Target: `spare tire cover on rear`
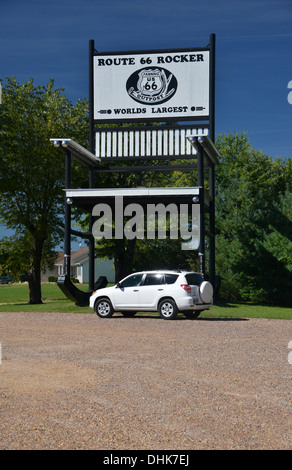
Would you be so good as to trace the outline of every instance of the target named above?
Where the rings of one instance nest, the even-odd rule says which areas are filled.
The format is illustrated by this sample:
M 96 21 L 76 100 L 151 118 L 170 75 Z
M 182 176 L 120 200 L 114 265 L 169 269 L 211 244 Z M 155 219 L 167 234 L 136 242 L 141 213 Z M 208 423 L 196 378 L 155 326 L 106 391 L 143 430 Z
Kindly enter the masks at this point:
M 200 286 L 200 295 L 202 302 L 206 303 L 210 303 L 213 297 L 213 287 L 211 283 L 207 281 L 204 281 Z

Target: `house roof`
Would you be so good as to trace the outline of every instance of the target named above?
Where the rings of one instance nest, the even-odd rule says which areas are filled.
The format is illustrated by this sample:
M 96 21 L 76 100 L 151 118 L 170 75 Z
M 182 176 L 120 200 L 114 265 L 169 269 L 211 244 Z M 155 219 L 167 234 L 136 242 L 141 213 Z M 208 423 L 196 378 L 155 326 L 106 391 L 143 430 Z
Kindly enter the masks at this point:
M 85 261 L 89 258 L 89 251 L 88 247 L 83 247 L 71 253 L 71 263 L 73 264 L 77 264 L 81 263 Z
M 71 253 L 71 264 L 74 265 L 82 263 L 88 259 L 88 247 L 83 247 Z M 64 251 L 58 251 L 57 254 L 57 258 L 54 264 L 57 265 L 62 265 L 64 262 Z

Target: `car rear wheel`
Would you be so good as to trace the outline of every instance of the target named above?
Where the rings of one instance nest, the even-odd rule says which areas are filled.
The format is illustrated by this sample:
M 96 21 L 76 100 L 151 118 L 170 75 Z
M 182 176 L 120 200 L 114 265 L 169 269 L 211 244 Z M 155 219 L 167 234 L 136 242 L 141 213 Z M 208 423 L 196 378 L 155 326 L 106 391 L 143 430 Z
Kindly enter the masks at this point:
M 176 318 L 178 313 L 178 309 L 175 303 L 172 299 L 165 299 L 160 302 L 158 309 L 161 318 L 162 318 L 166 320 L 171 320 Z
M 98 316 L 102 318 L 109 318 L 113 315 L 114 311 L 114 310 L 111 303 L 109 299 L 105 298 L 101 298 L 97 300 L 95 304 L 95 311 Z

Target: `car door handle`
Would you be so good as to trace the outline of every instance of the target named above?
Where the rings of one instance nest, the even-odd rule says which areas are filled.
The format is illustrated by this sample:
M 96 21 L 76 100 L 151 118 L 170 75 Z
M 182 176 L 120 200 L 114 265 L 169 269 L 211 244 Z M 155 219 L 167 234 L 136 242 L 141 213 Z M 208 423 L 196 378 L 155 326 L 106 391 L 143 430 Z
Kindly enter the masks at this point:
M 132 291 L 136 292 L 140 290 L 139 289 L 135 289 Z
M 159 288 L 158 291 L 163 291 L 164 289 L 163 288 Z

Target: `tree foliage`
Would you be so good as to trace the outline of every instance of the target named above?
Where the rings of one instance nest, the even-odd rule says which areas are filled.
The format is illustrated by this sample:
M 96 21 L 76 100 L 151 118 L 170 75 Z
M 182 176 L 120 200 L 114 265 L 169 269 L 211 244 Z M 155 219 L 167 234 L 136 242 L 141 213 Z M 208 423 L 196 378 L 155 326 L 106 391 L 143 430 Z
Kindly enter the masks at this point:
M 247 301 L 292 305 L 291 295 L 292 271 L 292 240 L 291 223 L 292 201 L 291 184 L 292 168 L 291 161 L 278 158 L 274 159 L 251 147 L 247 134 L 232 134 L 219 136 L 215 144 L 221 155 L 220 161 L 216 168 L 216 199 L 215 203 L 216 213 L 216 273 L 221 279 L 220 297 L 228 300 Z M 182 251 L 179 240 L 167 240 L 101 240 L 96 245 L 99 256 L 113 257 L 115 261 L 117 280 L 135 270 L 157 268 L 171 268 L 198 269 L 197 251 Z M 197 184 L 195 172 L 182 172 L 158 173 L 153 176 L 145 174 L 140 182 L 147 186 L 193 186 Z M 138 181 L 131 181 L 124 173 L 122 177 L 113 176 L 116 187 L 128 187 Z M 208 268 L 208 237 L 206 237 L 206 265 Z
M 291 219 L 292 203 L 291 185 L 292 168 L 290 160 L 273 159 L 252 148 L 246 134 L 239 135 L 235 133 L 218 137 L 216 145 L 221 155 L 221 160 L 216 170 L 216 271 L 222 278 L 222 284 L 221 295 L 229 299 L 292 305 L 291 289 L 292 277 L 292 223 Z
M 73 138 L 77 137 L 79 141 L 84 141 L 85 131 L 88 136 L 87 105 L 86 100 L 79 100 L 74 107 L 60 89 L 54 89 L 54 81 L 50 80 L 47 86 L 35 86 L 32 79 L 20 85 L 15 78 L 8 79 L 2 90 L 3 102 L 0 109 L 0 221 L 10 228 L 15 230 L 15 238 L 2 244 L 2 261 L 5 257 L 7 263 L 1 268 L 13 272 L 12 261 L 16 255 L 22 253 L 21 269 L 27 273 L 30 290 L 30 303 L 41 303 L 40 273 L 42 260 L 46 259 L 56 245 L 63 237 L 63 218 L 64 158 L 52 145 L 48 139 L 61 136 Z M 4 247 L 8 256 L 3 255 Z

